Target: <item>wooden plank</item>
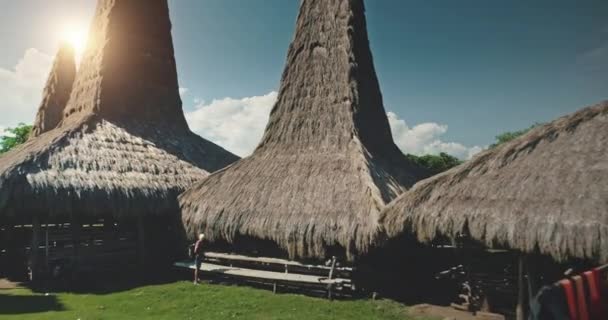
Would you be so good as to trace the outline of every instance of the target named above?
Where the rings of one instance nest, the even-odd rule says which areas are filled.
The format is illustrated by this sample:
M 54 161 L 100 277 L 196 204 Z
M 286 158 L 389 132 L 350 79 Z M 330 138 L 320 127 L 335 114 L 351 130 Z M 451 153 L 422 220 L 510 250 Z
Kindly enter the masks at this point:
M 336 257 L 332 257 L 331 270 L 330 268 L 329 275 L 329 279 L 332 279 L 334 274 L 334 271 L 336 267 L 336 261 L 337 261 Z
M 522 253 L 519 258 L 518 267 L 518 301 L 516 309 L 516 320 L 525 320 L 524 299 L 525 292 L 524 289 L 524 256 Z
M 47 223 L 45 230 L 45 266 L 47 269 L 48 271 L 49 267 L 49 232 L 48 225 Z
M 213 259 L 239 261 L 260 263 L 280 265 L 289 266 L 295 266 L 305 268 L 314 269 L 318 269 L 327 270 L 328 272 L 332 269 L 331 267 L 316 265 L 310 265 L 301 263 L 294 261 L 276 258 L 262 257 L 252 257 L 240 255 L 232 254 L 217 253 L 213 252 L 205 252 L 205 257 Z M 351 272 L 354 269 L 346 267 L 338 267 L 334 270 L 347 271 Z
M 333 279 L 329 279 L 326 277 L 322 277 L 289 273 L 267 271 L 239 268 L 207 263 L 202 263 L 200 270 L 204 272 L 210 272 L 229 276 L 251 278 L 272 281 L 278 281 L 302 283 L 326 285 L 331 284 L 348 284 L 352 281 L 348 279 L 339 278 Z M 193 269 L 196 267 L 192 262 L 176 262 L 175 266 Z
M 80 235 L 82 228 L 82 226 L 78 220 L 74 217 L 72 217 L 72 221 L 70 223 L 70 228 L 72 235 L 72 239 L 71 239 L 73 251 L 73 258 L 76 265 L 77 267 L 80 259 L 80 245 L 81 247 Z
M 39 265 L 38 261 L 40 241 L 40 237 L 41 225 L 38 216 L 34 214 L 32 225 L 32 240 L 30 248 L 30 281 L 36 281 L 38 277 Z
M 335 256 L 333 258 L 332 256 L 331 270 L 330 270 L 328 279 L 331 280 L 333 279 L 335 267 L 336 267 L 336 262 L 337 260 Z M 328 299 L 332 300 L 333 298 L 332 294 L 333 288 L 333 284 L 329 284 L 327 290 Z

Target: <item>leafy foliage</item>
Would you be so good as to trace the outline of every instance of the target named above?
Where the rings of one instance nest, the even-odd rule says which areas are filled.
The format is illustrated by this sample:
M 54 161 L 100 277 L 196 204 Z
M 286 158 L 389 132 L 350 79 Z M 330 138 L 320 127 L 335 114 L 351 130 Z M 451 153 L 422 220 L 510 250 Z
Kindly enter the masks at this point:
M 438 155 L 434 155 L 428 154 L 429 155 L 418 156 L 410 154 L 406 155 L 407 158 L 422 167 L 425 168 L 434 175 L 448 170 L 464 162 L 457 158 L 446 153 L 443 152 Z
M 517 131 L 511 131 L 500 134 L 496 137 L 496 142 L 489 147 L 493 148 L 496 147 L 502 144 L 506 143 L 515 139 L 525 134 L 531 130 L 543 124 L 539 123 L 536 123 L 530 127 L 529 128 Z
M 5 153 L 19 145 L 26 142 L 32 130 L 33 126 L 20 123 L 17 127 L 13 128 L 8 128 L 2 136 L 0 136 L 0 154 Z

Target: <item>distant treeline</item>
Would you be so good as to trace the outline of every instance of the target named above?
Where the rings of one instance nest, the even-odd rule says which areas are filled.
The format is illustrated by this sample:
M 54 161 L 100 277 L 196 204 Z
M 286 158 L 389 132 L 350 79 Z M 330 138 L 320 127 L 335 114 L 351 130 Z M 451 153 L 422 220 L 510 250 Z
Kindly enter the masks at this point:
M 450 169 L 464 162 L 464 161 L 443 152 L 438 155 L 433 155 L 429 154 L 420 156 L 410 154 L 406 155 L 408 159 L 425 168 L 433 174 L 437 174 Z M 5 153 L 27 140 L 32 130 L 32 126 L 21 123 L 17 127 L 6 129 L 5 132 L 0 135 L 0 154 Z M 493 148 L 499 145 L 510 141 L 526 133 L 532 129 L 540 125 L 542 125 L 539 122 L 528 128 L 517 131 L 506 132 L 496 136 L 496 142 L 489 147 Z
M 425 168 L 434 175 L 448 170 L 463 163 L 464 161 L 448 154 L 443 152 L 438 155 L 426 154 L 428 155 L 418 156 L 410 154 L 406 155 L 407 158 L 420 166 Z M 542 125 L 542 123 L 536 123 L 528 128 L 522 130 L 505 132 L 495 137 L 496 141 L 489 148 L 494 148 L 500 145 L 508 142 L 516 138 L 525 134 L 536 127 Z
M 411 161 L 426 169 L 434 175 L 450 169 L 464 162 L 457 158 L 446 153 L 443 152 L 438 155 L 426 154 L 428 155 L 418 156 L 410 154 L 405 156 Z
M 510 141 L 516 138 L 525 134 L 531 130 L 543 124 L 541 123 L 535 123 L 535 124 L 525 129 L 517 131 L 507 132 L 501 134 L 497 136 L 496 137 L 496 142 L 489 147 L 493 148 L 497 146 Z
M 27 141 L 28 138 L 32 130 L 33 126 L 20 123 L 17 127 L 13 128 L 7 128 L 4 132 L 0 132 L 3 135 L 0 135 L 0 154 L 5 153 L 17 146 Z

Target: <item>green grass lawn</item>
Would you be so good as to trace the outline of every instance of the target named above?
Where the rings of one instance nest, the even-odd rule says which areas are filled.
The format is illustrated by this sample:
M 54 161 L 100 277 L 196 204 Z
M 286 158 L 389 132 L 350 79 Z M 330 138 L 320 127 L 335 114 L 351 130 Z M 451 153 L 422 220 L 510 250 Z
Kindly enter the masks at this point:
M 293 320 L 342 319 L 356 320 L 361 319 L 393 319 L 406 320 L 413 319 L 406 314 L 406 309 L 403 305 L 387 300 L 372 301 L 368 300 L 334 301 L 289 294 L 274 294 L 268 291 L 242 287 L 203 284 L 195 287 L 191 282 L 178 282 L 169 284 L 146 286 L 114 293 L 102 294 L 80 294 L 68 293 L 46 294 L 34 293 L 28 289 L 0 290 L 0 319 L 78 319 L 82 320 L 101 319 L 201 319 L 209 320 L 218 319 L 289 319 Z

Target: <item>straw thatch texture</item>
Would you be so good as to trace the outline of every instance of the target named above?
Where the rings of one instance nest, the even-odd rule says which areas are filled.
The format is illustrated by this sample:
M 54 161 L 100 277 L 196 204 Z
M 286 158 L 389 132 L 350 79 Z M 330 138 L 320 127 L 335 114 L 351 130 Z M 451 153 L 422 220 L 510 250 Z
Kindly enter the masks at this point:
M 233 244 L 239 236 L 273 241 L 293 258 L 325 258 L 329 248 L 339 250 L 351 260 L 359 253 L 366 252 L 378 230 L 377 215 L 383 206 L 424 176 L 425 172 L 408 161 L 393 142 L 369 48 L 362 0 L 304 0 L 301 5 L 295 37 L 289 49 L 286 68 L 283 74 L 278 100 L 271 113 L 269 122 L 261 143 L 252 155 L 213 175 L 180 196 L 184 224 L 191 237 L 203 230 L 211 241 L 223 240 Z
M 76 211 L 83 215 L 101 216 L 107 212 L 119 216 L 142 214 L 165 214 L 177 209 L 177 195 L 197 181 L 228 164 L 225 151 L 192 133 L 175 131 L 170 128 L 150 128 L 145 125 L 133 123 L 128 125 L 111 123 L 105 120 L 89 120 L 82 124 L 66 126 L 30 141 L 23 147 L 0 158 L 0 210 L 8 215 L 28 213 L 44 213 L 52 216 L 63 215 Z
M 37 113 L 30 139 L 38 136 L 45 132 L 52 130 L 62 121 L 64 110 L 68 102 L 75 78 L 76 72 L 76 67 L 74 51 L 72 47 L 68 45 L 62 45 L 57 54 L 45 87 L 42 97 L 42 101 Z
M 91 29 L 88 46 L 79 69 L 65 115 L 67 121 L 76 121 L 93 113 L 106 119 L 119 121 L 130 118 L 175 126 L 187 127 L 178 90 L 176 64 L 171 33 L 171 25 L 167 0 L 99 0 L 95 17 Z
M 560 260 L 576 257 L 608 261 L 608 101 L 598 105 L 584 109 L 540 127 L 513 141 L 482 153 L 470 161 L 450 171 L 420 182 L 411 190 L 393 202 L 383 211 L 381 221 L 389 236 L 394 237 L 406 232 L 414 232 L 421 241 L 429 241 L 440 235 L 452 237 L 459 233 L 466 233 L 489 246 L 506 246 L 526 252 L 539 251 Z
M 0 216 L 25 219 L 34 214 L 51 217 L 76 215 L 103 216 L 109 214 L 119 217 L 129 215 L 174 214 L 178 212 L 177 196 L 193 183 L 237 160 L 233 154 L 191 132 L 186 124 L 179 96 L 167 0 L 100 0 L 91 33 L 92 37 L 80 68 L 61 125 L 31 140 L 0 158 Z

